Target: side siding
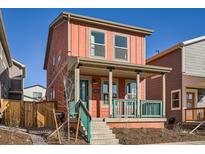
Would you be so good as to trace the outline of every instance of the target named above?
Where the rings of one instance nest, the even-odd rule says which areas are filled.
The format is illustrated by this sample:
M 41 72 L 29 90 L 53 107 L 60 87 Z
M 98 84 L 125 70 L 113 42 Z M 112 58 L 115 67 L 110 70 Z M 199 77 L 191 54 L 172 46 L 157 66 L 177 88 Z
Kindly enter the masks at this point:
M 201 77 L 205 77 L 205 41 L 203 41 L 201 42 L 195 43 L 184 47 L 185 64 L 185 72 L 183 72 L 187 75 L 197 76 Z
M 172 71 L 170 73 L 166 74 L 166 118 L 175 117 L 177 122 L 182 120 L 182 114 L 181 109 L 172 111 L 171 108 L 171 91 L 173 90 L 182 89 L 182 74 L 181 69 L 182 71 L 181 59 L 182 53 L 180 49 L 177 50 L 169 54 L 147 64 L 152 65 L 168 67 L 172 67 Z M 151 78 L 146 80 L 146 99 L 158 99 L 162 100 L 162 78 L 161 76 L 157 76 L 153 78 Z
M 53 80 L 57 73 L 64 63 L 66 61 L 68 53 L 68 23 L 69 22 L 65 21 L 64 22 L 56 26 L 54 30 L 53 31 L 51 43 L 50 52 L 48 61 L 47 74 L 47 88 L 49 85 L 49 87 L 46 92 L 46 95 L 49 100 L 51 100 L 50 95 L 53 88 L 55 91 L 55 99 L 58 103 L 56 104 L 57 110 L 65 111 L 65 109 L 61 105 L 64 98 L 64 94 L 63 81 L 62 77 L 63 77 L 62 73 L 57 77 L 55 81 L 53 81 Z M 57 58 L 60 54 L 60 62 L 61 63 L 57 64 Z M 53 57 L 55 57 L 55 65 L 53 65 Z M 53 82 L 52 85 L 49 83 Z
M 9 68 L 5 53 L 4 52 L 3 46 L 2 45 L 0 41 L 0 50 L 2 50 L 2 59 L 0 59 L 0 99 L 3 98 L 8 98 L 9 84 Z

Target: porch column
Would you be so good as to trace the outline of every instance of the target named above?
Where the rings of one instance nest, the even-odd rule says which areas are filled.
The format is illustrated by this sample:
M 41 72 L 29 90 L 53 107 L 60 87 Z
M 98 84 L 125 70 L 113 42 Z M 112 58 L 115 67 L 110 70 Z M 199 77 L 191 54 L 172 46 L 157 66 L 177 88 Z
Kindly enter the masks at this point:
M 163 108 L 163 117 L 166 117 L 166 81 L 165 74 L 162 74 L 162 83 L 163 81 L 162 86 L 162 94 Z
M 140 72 L 137 72 L 136 79 L 136 94 L 137 108 L 137 117 L 140 117 Z
M 80 69 L 78 65 L 75 69 L 75 78 L 74 83 L 75 87 L 74 91 L 75 89 L 75 102 L 77 102 L 80 98 L 80 90 L 79 92 L 80 84 Z
M 111 118 L 112 116 L 112 100 L 113 102 L 112 97 L 113 99 L 112 92 L 112 85 L 113 81 L 112 68 L 109 68 L 109 114 Z

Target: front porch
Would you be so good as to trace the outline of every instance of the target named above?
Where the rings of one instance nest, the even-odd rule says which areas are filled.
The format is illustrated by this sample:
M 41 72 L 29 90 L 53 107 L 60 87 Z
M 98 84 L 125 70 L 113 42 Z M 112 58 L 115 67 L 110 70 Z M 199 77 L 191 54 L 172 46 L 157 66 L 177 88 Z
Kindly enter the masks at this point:
M 198 77 L 194 76 L 184 75 L 183 78 L 182 101 L 183 101 L 182 105 L 183 113 L 183 121 L 186 122 L 190 123 L 191 122 L 198 123 L 202 121 L 205 121 L 205 78 L 203 77 Z
M 124 63 L 116 62 L 111 62 L 103 60 L 98 60 L 86 58 L 74 57 L 69 57 L 69 62 L 73 65 L 70 65 L 69 70 L 74 73 L 74 102 L 77 102 L 78 100 L 82 100 L 92 118 L 105 118 L 105 121 L 109 122 L 118 123 L 141 123 L 150 121 L 151 123 L 156 122 L 165 122 L 165 102 L 166 98 L 165 93 L 165 74 L 171 71 L 171 68 L 160 67 L 144 65 L 140 65 Z M 162 87 L 163 100 L 146 100 L 145 87 L 145 79 L 157 75 L 162 77 L 163 86 Z

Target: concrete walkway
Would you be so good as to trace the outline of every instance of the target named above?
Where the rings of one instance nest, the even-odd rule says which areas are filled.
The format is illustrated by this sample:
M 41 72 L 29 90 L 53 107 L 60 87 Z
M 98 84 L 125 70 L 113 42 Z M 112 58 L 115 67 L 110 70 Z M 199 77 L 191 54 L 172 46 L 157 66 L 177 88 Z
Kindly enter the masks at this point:
M 165 143 L 159 144 L 162 145 L 205 145 L 205 141 L 190 141 L 188 142 L 177 142 Z

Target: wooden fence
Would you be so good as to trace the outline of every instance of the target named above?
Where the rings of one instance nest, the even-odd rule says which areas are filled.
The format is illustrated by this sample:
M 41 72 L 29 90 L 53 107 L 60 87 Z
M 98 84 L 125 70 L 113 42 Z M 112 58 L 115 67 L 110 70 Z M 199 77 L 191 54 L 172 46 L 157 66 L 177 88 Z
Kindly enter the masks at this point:
M 54 121 L 53 110 L 55 103 L 55 102 L 48 101 L 38 102 L 31 102 L 19 101 L 13 100 L 1 99 L 0 108 L 1 112 L 3 112 L 3 123 L 8 126 L 18 127 L 33 128 L 51 128 L 55 126 Z

